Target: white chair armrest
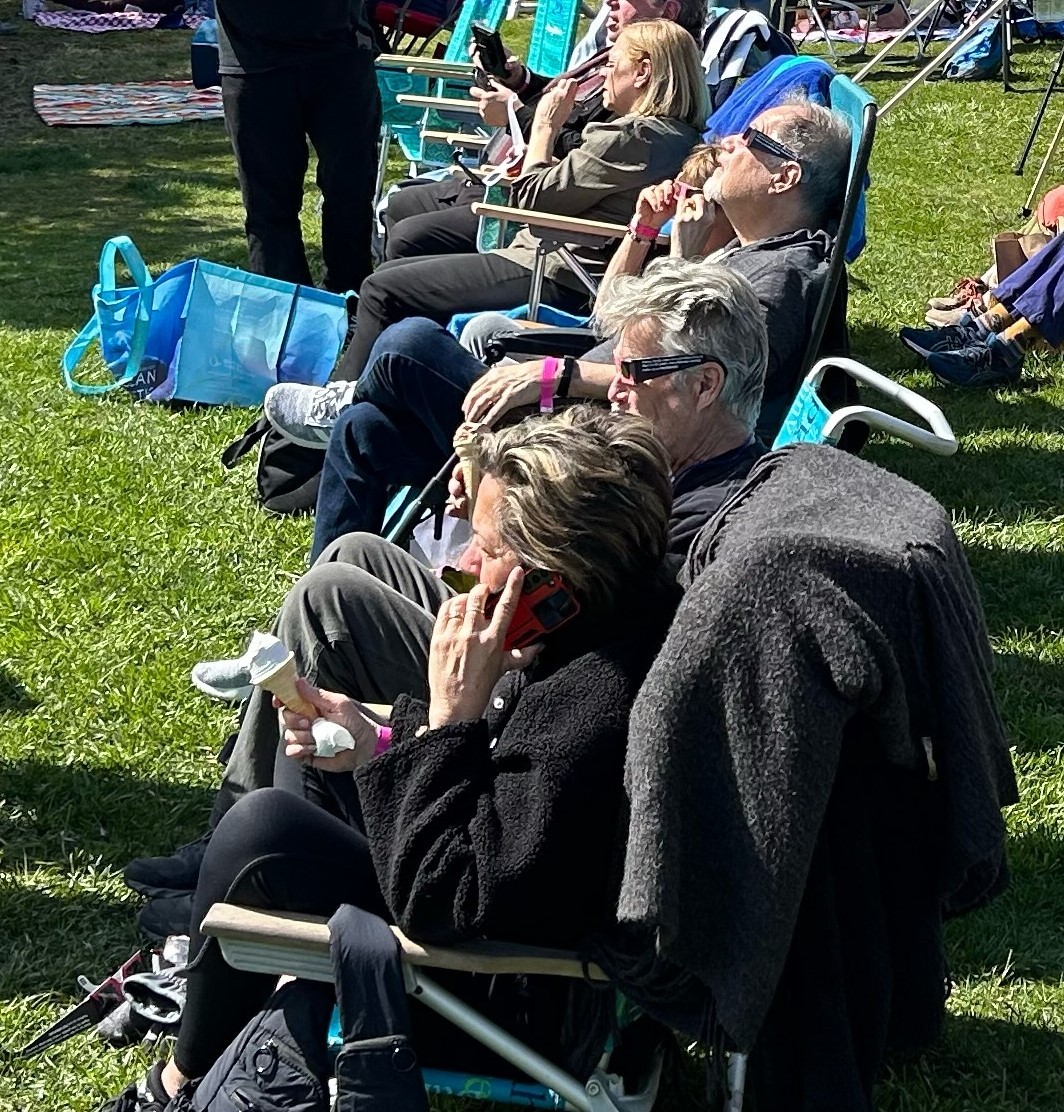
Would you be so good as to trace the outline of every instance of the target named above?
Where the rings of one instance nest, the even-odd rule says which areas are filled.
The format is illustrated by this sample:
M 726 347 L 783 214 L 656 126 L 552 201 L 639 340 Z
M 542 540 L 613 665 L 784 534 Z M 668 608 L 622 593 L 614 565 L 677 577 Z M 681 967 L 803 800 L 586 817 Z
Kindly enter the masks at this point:
M 547 213 L 510 206 L 504 206 L 478 202 L 472 205 L 473 215 L 495 218 L 513 223 L 525 224 L 534 229 L 570 234 L 587 238 L 608 239 L 620 238 L 628 231 L 624 225 Z M 659 234 L 658 243 L 667 243 L 668 239 Z
M 470 99 L 462 99 L 443 97 L 412 94 L 398 94 L 395 101 L 400 105 L 440 111 L 451 115 L 472 116 L 479 118 L 479 109 L 476 101 Z

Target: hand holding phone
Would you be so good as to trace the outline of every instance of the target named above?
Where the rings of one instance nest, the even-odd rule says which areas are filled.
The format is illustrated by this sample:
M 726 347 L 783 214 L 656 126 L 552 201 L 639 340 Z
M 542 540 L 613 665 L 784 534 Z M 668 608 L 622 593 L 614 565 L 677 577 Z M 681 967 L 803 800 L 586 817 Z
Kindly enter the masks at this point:
M 507 55 L 499 33 L 490 29 L 482 22 L 474 21 L 471 26 L 472 36 L 481 67 L 486 74 L 505 83 L 509 75 L 507 64 Z

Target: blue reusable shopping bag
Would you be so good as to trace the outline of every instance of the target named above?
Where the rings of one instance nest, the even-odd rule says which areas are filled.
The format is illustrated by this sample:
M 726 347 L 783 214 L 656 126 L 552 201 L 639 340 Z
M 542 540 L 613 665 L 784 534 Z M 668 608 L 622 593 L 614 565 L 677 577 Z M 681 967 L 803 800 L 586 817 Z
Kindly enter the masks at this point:
M 121 236 L 107 240 L 100 255 L 98 283 L 91 292 L 95 313 L 64 353 L 61 365 L 66 385 L 77 394 L 101 394 L 123 387 L 142 400 L 259 406 L 268 388 L 280 381 L 321 385 L 329 379 L 347 329 L 346 301 L 341 295 L 267 278 L 200 259 L 185 260 L 154 280 L 129 237 Z M 74 378 L 74 371 L 95 340 L 99 342 L 102 357 L 115 381 L 89 385 Z M 134 285 L 119 288 L 114 270 L 118 256 L 125 262 Z

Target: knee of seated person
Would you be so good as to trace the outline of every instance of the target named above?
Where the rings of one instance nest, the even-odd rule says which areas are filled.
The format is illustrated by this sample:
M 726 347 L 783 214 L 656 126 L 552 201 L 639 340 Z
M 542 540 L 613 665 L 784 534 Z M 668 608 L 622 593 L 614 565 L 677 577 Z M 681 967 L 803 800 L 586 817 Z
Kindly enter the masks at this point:
M 338 538 L 327 545 L 315 563 L 315 567 L 328 563 L 342 563 L 366 569 L 375 564 L 378 556 L 383 549 L 392 547 L 390 543 L 376 534 L 361 532 L 352 532 Z
M 297 795 L 276 787 L 264 787 L 252 791 L 238 799 L 221 819 L 211 836 L 209 852 L 216 855 L 238 843 L 246 843 L 250 837 L 260 840 L 264 833 L 280 828 L 282 819 L 305 802 Z
M 438 356 L 440 343 L 454 340 L 444 327 L 428 318 L 412 316 L 391 325 L 378 338 L 371 354 L 374 362 L 379 358 L 395 355 L 399 355 L 422 361 Z M 367 374 L 372 368 L 372 361 L 367 368 Z

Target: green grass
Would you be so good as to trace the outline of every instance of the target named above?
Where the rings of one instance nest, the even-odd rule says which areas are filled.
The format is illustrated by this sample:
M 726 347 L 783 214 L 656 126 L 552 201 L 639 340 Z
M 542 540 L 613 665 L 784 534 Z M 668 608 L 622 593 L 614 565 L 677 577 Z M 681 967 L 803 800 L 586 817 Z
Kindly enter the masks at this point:
M 303 565 L 312 530 L 309 521 L 269 517 L 255 506 L 251 465 L 224 473 L 217 455 L 251 417 L 244 411 L 173 412 L 120 399 L 78 400 L 61 388 L 56 364 L 65 345 L 89 313 L 88 293 L 101 241 L 118 231 L 132 234 L 154 272 L 196 253 L 239 266 L 244 260 L 241 211 L 229 148 L 220 123 L 153 128 L 46 129 L 31 111 L 31 83 L 186 77 L 188 36 L 177 32 L 90 36 L 46 32 L 23 24 L 17 37 L 0 38 L 0 404 L 5 433 L 0 459 L 0 1044 L 19 1045 L 71 1002 L 77 973 L 101 974 L 133 951 L 135 901 L 118 880 L 121 865 L 134 854 L 166 851 L 202 829 L 219 772 L 212 755 L 233 722 L 232 713 L 197 696 L 186 679 L 194 660 L 226 653 L 270 616 Z M 999 84 L 935 85 L 917 92 L 882 124 L 873 159 L 869 247 L 852 271 L 850 306 L 858 355 L 920 389 L 945 409 L 963 443 L 955 460 L 940 460 L 900 446 L 875 444 L 870 457 L 926 486 L 951 509 L 980 584 L 998 662 L 997 687 L 1015 751 L 1023 801 L 1009 815 L 1013 885 L 995 905 L 948 929 L 949 957 L 957 981 L 943 1044 L 920 1061 L 895 1065 L 877 1092 L 884 1110 L 1043 1110 L 1064 1107 L 1064 387 L 1058 360 L 1035 361 L 1021 390 L 968 397 L 937 388 L 893 338 L 899 324 L 918 320 L 925 296 L 947 289 L 957 275 L 984 270 L 992 232 L 1011 226 L 1029 185 L 1009 174 L 1055 50 L 1022 47 L 1017 62 L 1027 92 L 1003 96 Z M 115 1052 L 82 1038 L 18 1071 L 0 1073 L 0 1112 L 94 1108 L 144 1066 L 142 1051 Z M 319 236 L 308 191 L 306 230 L 313 251 Z M 18 19 L 14 0 L 0 0 L 0 19 Z M 895 74 L 870 86 L 878 96 L 896 88 Z M 1055 104 L 1034 161 L 1055 125 Z

